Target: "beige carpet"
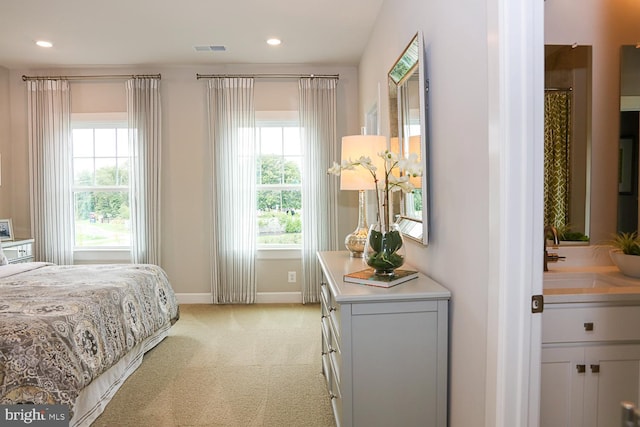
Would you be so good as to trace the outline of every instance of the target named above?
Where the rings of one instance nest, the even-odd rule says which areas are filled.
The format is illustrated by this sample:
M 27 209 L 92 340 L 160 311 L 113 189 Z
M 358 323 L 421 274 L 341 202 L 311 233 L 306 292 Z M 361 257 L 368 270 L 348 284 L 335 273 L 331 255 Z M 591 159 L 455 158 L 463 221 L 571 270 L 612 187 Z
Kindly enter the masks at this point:
M 145 356 L 142 366 L 128 379 L 93 426 L 118 427 L 228 426 L 321 427 L 335 426 L 328 396 L 321 370 L 320 314 L 318 305 L 267 304 L 261 305 L 181 305 L 181 318 L 170 331 L 170 336 Z

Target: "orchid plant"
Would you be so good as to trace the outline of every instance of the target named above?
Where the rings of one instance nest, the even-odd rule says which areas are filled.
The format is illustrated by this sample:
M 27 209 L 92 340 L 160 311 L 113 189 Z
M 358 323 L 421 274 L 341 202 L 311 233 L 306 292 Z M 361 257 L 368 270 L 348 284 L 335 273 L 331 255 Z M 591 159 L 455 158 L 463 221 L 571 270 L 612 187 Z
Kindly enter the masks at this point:
M 415 153 L 406 158 L 387 150 L 378 154 L 384 161 L 384 170 L 380 172 L 370 157 L 362 156 L 356 160 L 348 159 L 339 164 L 335 162 L 327 172 L 339 176 L 343 170 L 353 170 L 358 166 L 362 167 L 370 173 L 376 188 L 377 213 L 379 225 L 377 230 L 375 225 L 370 229 L 365 248 L 365 255 L 367 264 L 374 268 L 376 275 L 394 276 L 394 270 L 402 265 L 404 261 L 403 251 L 399 251 L 403 245 L 401 234 L 395 227 L 388 225 L 390 192 L 401 191 L 405 193 L 411 193 L 415 188 L 409 178 L 422 176 L 422 168 Z
M 376 198 L 378 210 L 378 221 L 386 223 L 389 217 L 389 205 L 390 193 L 400 191 L 406 193 L 410 193 L 416 188 L 410 180 L 411 177 L 417 177 L 422 175 L 422 167 L 418 159 L 417 154 L 413 153 L 407 157 L 403 157 L 398 154 L 387 150 L 378 154 L 384 161 L 384 170 L 380 172 L 370 157 L 366 156 L 362 156 L 355 160 L 349 159 L 343 160 L 341 164 L 334 162 L 328 172 L 334 175 L 339 176 L 343 170 L 354 170 L 358 166 L 362 167 L 370 173 L 376 187 L 379 191 L 376 192 Z

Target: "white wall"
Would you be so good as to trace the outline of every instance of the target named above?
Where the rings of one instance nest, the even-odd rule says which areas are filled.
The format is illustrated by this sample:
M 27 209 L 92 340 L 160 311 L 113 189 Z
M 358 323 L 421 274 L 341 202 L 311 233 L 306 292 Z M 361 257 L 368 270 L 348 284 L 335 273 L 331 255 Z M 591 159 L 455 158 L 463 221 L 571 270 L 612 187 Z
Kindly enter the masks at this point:
M 429 129 L 430 239 L 428 248 L 409 242 L 408 255 L 410 262 L 451 290 L 450 407 L 450 426 L 483 425 L 493 415 L 485 413 L 485 408 L 509 411 L 503 408 L 492 408 L 492 397 L 485 394 L 496 380 L 488 377 L 486 354 L 495 352 L 494 331 L 488 328 L 488 318 L 496 317 L 486 307 L 501 307 L 492 291 L 491 273 L 500 263 L 489 256 L 493 246 L 488 242 L 495 218 L 490 217 L 488 201 L 492 195 L 490 162 L 491 148 L 488 138 L 491 129 L 487 110 L 491 101 L 487 69 L 491 67 L 489 42 L 503 43 L 487 24 L 497 19 L 494 15 L 497 2 L 464 0 L 456 2 L 425 2 L 418 0 L 386 0 L 360 64 L 360 115 L 375 102 L 378 84 L 383 88 L 382 100 L 386 100 L 386 73 L 416 31 L 422 30 L 426 47 L 427 76 L 430 82 L 428 125 Z M 544 4 L 545 42 L 552 44 L 581 44 L 594 46 L 593 101 L 593 152 L 591 237 L 596 241 L 615 231 L 619 85 L 619 48 L 621 44 L 635 44 L 640 38 L 638 7 L 623 0 L 594 0 L 578 3 L 574 0 L 547 0 Z M 382 133 L 388 134 L 388 105 L 380 104 Z M 535 252 L 531 261 L 534 265 L 541 253 Z
M 7 178 L 10 174 L 10 124 L 9 113 L 10 109 L 9 96 L 9 70 L 0 66 L 0 153 L 1 157 L 0 170 L 1 174 L 0 179 L 0 218 L 11 218 L 11 205 L 10 200 L 11 195 L 10 182 Z
M 359 133 L 361 122 L 357 115 L 357 71 L 355 67 L 337 66 L 239 66 L 129 68 L 28 70 L 10 70 L 9 76 L 11 131 L 11 162 L 13 166 L 10 179 L 14 189 L 10 202 L 12 208 L 0 207 L 0 214 L 12 217 L 16 235 L 30 237 L 29 202 L 28 145 L 25 85 L 21 75 L 69 75 L 161 73 L 163 119 L 162 140 L 162 265 L 167 272 L 177 293 L 191 295 L 191 301 L 210 295 L 209 222 L 207 175 L 209 170 L 206 142 L 206 126 L 205 81 L 196 79 L 196 73 L 297 73 L 340 74 L 338 89 L 338 136 Z M 72 111 L 77 112 L 125 111 L 123 81 L 73 81 L 72 86 Z M 300 290 L 301 267 L 299 259 L 265 259 L 258 262 L 258 292 L 295 292 Z M 355 195 L 345 194 L 340 197 L 340 233 L 345 236 L 357 223 L 357 199 Z M 281 99 L 267 91 L 259 91 L 262 100 L 271 98 L 276 108 L 286 108 Z M 298 283 L 287 284 L 287 271 L 297 271 Z M 0 68 L 0 96 L 2 92 L 3 73 Z M 264 85 L 268 82 L 258 81 L 255 85 Z
M 425 247 L 408 241 L 408 261 L 452 291 L 451 309 L 450 374 L 450 426 L 483 426 L 485 407 L 488 278 L 489 198 L 488 108 L 487 7 L 485 2 L 472 1 L 452 2 L 427 2 L 420 0 L 386 0 L 360 64 L 360 115 L 375 102 L 378 84 L 382 89 L 381 117 L 382 133 L 389 134 L 386 73 L 416 32 L 421 29 L 424 37 L 427 78 L 430 82 L 428 124 L 430 141 L 428 173 L 431 197 L 429 246 Z
M 623 0 L 592 0 L 577 3 L 573 0 L 548 0 L 544 3 L 545 21 L 545 43 L 570 45 L 574 43 L 593 46 L 592 79 L 593 86 L 592 97 L 592 131 L 591 212 L 591 228 L 590 235 L 592 243 L 602 242 L 610 239 L 612 234 L 616 232 L 617 210 L 618 145 L 620 120 L 620 49 L 622 45 L 635 45 L 640 39 L 640 4 Z

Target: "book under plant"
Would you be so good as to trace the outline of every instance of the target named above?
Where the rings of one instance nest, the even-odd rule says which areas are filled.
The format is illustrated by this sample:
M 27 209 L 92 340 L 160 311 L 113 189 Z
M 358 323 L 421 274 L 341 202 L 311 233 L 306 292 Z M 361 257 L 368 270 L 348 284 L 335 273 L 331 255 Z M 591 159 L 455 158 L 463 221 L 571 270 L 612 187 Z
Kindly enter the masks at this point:
M 346 282 L 387 288 L 400 284 L 418 277 L 418 272 L 411 270 L 396 269 L 393 275 L 385 276 L 376 275 L 374 268 L 369 268 L 367 269 L 347 274 L 344 275 L 343 280 Z

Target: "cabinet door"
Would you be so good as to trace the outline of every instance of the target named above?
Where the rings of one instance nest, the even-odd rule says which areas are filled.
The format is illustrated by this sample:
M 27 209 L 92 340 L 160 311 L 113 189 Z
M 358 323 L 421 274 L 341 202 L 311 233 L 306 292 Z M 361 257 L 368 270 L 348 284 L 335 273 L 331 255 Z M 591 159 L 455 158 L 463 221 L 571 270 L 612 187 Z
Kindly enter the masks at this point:
M 638 404 L 640 381 L 640 345 L 605 345 L 585 348 L 585 359 L 587 366 L 587 371 L 585 389 L 585 427 L 619 427 L 621 420 L 620 402 L 629 401 Z
M 541 391 L 540 426 L 547 427 L 583 427 L 584 394 L 585 372 L 580 372 L 584 366 L 584 346 L 571 347 L 563 347 L 543 348 L 541 354 Z
M 361 313 L 352 317 L 353 401 L 353 425 L 370 427 L 387 426 L 446 426 L 446 418 L 441 414 L 439 419 L 438 394 L 441 390 L 437 388 L 438 356 L 442 356 L 438 344 L 438 314 L 436 310 L 426 311 L 421 303 L 369 304 L 365 307 L 356 307 L 360 310 L 371 309 L 370 313 Z

